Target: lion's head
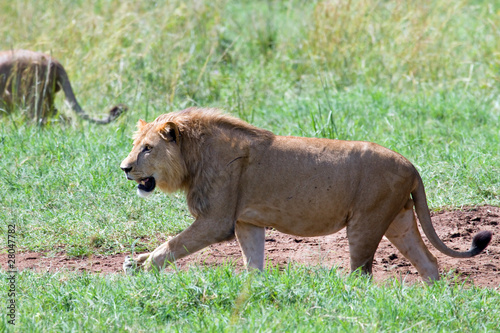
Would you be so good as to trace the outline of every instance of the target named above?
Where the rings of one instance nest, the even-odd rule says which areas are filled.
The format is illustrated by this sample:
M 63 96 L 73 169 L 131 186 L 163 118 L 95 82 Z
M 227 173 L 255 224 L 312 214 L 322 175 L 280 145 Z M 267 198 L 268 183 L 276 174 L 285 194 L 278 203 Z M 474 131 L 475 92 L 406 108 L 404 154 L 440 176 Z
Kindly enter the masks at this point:
M 178 126 L 164 117 L 159 117 L 155 121 L 148 123 L 142 120 L 138 122 L 138 130 L 135 134 L 132 151 L 122 162 L 120 168 L 125 171 L 127 179 L 136 181 L 138 184 L 137 191 L 140 196 L 145 197 L 149 196 L 157 185 L 163 192 L 172 192 L 180 189 L 187 172 L 186 166 L 182 157 L 180 146 L 181 137 Z

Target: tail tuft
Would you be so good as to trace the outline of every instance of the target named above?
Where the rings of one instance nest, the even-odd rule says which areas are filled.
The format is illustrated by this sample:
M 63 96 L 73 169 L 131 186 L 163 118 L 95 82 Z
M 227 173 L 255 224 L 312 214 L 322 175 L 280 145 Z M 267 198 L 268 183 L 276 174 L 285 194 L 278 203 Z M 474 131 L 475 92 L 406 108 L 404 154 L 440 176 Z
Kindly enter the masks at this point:
M 492 233 L 489 231 L 479 231 L 474 237 L 472 243 L 472 245 L 469 251 L 467 251 L 471 253 L 471 257 L 479 254 L 487 247 L 490 242 L 492 238 Z
M 128 108 L 127 106 L 123 104 L 121 104 L 114 106 L 109 112 L 109 117 L 111 121 L 117 118 L 119 115 L 128 110 Z

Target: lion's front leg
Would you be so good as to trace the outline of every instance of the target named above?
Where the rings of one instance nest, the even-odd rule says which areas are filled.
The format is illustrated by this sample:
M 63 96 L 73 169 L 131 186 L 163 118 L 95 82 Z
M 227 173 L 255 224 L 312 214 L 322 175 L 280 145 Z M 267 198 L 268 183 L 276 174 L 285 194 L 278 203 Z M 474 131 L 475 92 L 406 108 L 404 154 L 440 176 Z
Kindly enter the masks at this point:
M 158 247 L 152 252 L 138 256 L 136 260 L 129 259 L 124 262 L 124 269 L 127 273 L 139 268 L 149 271 L 153 269 L 162 270 L 169 264 L 188 255 L 196 252 L 212 244 L 234 238 L 234 222 L 228 219 L 217 219 L 197 218 L 192 225 L 178 235 Z
M 248 269 L 256 269 L 262 271 L 264 267 L 265 230 L 264 228 L 238 221 L 235 228 L 235 232 L 243 254 L 245 265 Z

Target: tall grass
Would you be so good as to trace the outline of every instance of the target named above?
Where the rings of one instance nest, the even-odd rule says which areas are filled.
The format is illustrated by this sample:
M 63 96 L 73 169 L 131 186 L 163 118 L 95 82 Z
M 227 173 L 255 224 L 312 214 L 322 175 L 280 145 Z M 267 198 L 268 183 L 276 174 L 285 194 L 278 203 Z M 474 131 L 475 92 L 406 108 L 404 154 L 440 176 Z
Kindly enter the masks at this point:
M 90 108 L 100 110 L 117 99 L 122 99 L 139 108 L 153 108 L 151 115 L 175 108 L 193 104 L 218 104 L 247 116 L 253 109 L 261 110 L 273 105 L 287 93 L 298 93 L 306 96 L 321 91 L 324 82 L 329 81 L 328 95 L 345 88 L 361 86 L 365 89 L 384 88 L 394 92 L 447 91 L 451 89 L 479 92 L 486 96 L 497 93 L 500 78 L 498 4 L 448 0 L 412 2 L 333 1 L 276 1 L 234 2 L 217 0 L 212 2 L 200 1 L 169 1 L 165 4 L 127 1 L 50 2 L 23 1 L 9 2 L 2 5 L 1 49 L 26 48 L 49 52 L 62 61 L 69 70 L 79 96 Z
M 370 86 L 385 86 L 398 91 L 403 89 L 420 90 L 449 89 L 457 86 L 466 90 L 472 85 L 486 88 L 496 86 L 499 78 L 498 40 L 499 26 L 495 23 L 498 19 L 498 4 L 466 1 L 421 1 L 417 3 L 403 1 L 385 2 L 362 1 L 326 1 L 318 3 L 313 13 L 314 27 L 309 33 L 309 44 L 312 48 L 311 56 L 334 72 L 336 86 L 343 87 L 359 83 Z

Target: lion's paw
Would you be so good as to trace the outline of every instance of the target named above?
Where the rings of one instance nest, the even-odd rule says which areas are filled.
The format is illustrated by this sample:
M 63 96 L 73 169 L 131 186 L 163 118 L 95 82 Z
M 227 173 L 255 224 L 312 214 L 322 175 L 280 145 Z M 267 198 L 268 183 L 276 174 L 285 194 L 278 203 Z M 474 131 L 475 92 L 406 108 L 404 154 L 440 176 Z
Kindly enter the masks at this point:
M 126 275 L 134 275 L 134 272 L 135 274 L 137 268 L 137 264 L 135 260 L 130 256 L 126 256 L 123 265 L 123 269 Z

